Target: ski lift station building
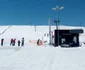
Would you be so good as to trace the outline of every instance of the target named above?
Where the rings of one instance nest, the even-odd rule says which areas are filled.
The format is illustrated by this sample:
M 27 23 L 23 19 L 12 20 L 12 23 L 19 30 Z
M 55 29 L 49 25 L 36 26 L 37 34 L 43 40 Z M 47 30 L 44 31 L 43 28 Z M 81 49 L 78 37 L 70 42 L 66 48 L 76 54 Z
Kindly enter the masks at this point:
M 79 45 L 79 34 L 82 33 L 83 33 L 83 29 L 66 29 L 62 30 L 64 29 L 60 29 L 58 30 L 54 30 L 54 36 L 52 38 L 52 42 L 54 43 L 52 43 L 55 47 L 59 45 L 62 47 L 78 47 Z M 58 33 L 59 33 L 59 34 L 58 35 Z

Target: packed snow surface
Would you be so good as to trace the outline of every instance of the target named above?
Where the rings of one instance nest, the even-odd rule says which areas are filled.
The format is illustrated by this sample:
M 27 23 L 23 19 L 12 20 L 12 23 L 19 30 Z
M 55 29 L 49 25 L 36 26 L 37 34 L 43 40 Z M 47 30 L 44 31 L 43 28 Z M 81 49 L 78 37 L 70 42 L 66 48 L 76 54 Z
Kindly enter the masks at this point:
M 54 48 L 56 47 L 46 46 L 38 46 L 31 44 L 29 46 L 19 47 L 4 47 L 6 48 L 1 47 L 0 50 L 0 70 L 85 70 L 85 58 L 84 54 L 85 52 L 85 48 L 62 48 L 58 47 Z

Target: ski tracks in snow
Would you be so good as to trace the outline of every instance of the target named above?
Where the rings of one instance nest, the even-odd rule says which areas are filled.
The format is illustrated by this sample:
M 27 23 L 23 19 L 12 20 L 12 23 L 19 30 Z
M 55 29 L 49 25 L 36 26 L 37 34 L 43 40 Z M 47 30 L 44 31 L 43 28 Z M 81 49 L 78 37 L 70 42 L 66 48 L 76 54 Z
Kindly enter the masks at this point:
M 52 70 L 53 66 L 54 63 L 56 59 L 55 60 L 56 55 L 55 48 L 53 52 L 51 49 L 46 60 L 45 66 L 43 70 Z

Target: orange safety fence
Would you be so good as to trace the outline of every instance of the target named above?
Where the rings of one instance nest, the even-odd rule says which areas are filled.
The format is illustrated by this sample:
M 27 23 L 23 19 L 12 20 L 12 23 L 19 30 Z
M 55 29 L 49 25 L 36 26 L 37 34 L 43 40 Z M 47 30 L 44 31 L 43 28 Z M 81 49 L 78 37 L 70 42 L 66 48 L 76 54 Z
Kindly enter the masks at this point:
M 35 40 L 29 40 L 30 43 L 35 43 L 36 45 L 37 41 Z
M 35 40 L 29 40 L 30 44 L 31 43 L 37 44 L 37 41 Z M 39 45 L 42 46 L 43 45 L 43 41 L 41 40 L 40 39 Z

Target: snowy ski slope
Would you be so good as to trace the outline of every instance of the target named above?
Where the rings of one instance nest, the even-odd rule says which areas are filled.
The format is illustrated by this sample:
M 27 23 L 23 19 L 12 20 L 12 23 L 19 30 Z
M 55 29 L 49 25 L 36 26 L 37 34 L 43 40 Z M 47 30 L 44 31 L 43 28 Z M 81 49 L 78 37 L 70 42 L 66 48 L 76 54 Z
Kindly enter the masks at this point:
M 14 26 L 14 25 L 10 27 L 8 26 L 0 26 L 0 33 L 2 33 L 5 29 L 6 31 L 2 34 L 0 35 L 0 39 L 3 38 L 5 39 L 5 44 L 4 46 L 0 46 L 0 70 L 85 70 L 85 46 L 83 45 L 82 47 L 72 48 L 67 48 L 55 47 L 47 45 L 43 46 L 38 46 L 35 44 L 28 43 L 29 39 L 33 40 L 37 40 L 38 38 L 42 38 L 42 36 L 46 33 L 48 33 L 49 29 L 49 27 L 47 26 L 37 26 L 36 28 L 36 32 L 34 26 Z M 15 46 L 9 46 L 10 38 L 22 39 L 20 38 L 25 37 L 25 43 L 28 44 L 23 47 L 18 47 L 17 45 Z M 62 29 L 63 27 L 63 29 L 80 28 L 85 29 L 85 27 L 75 27 L 67 26 L 69 27 L 65 26 L 61 26 L 58 28 Z M 81 35 L 80 39 L 83 43 L 85 39 L 84 38 L 84 34 L 85 33 L 81 34 Z M 52 26 L 52 31 L 57 27 L 53 26 Z

